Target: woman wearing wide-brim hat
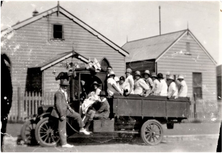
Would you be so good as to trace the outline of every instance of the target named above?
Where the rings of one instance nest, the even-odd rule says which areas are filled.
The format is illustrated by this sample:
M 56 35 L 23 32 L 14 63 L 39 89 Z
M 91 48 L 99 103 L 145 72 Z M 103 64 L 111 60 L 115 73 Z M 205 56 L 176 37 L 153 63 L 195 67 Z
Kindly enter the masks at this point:
M 124 85 L 124 91 L 125 95 L 133 94 L 134 90 L 133 91 L 134 87 L 134 80 L 132 74 L 132 69 L 128 68 L 127 68 L 125 73 L 126 77 Z
M 160 84 L 160 96 L 167 96 L 167 92 L 168 88 L 166 81 L 165 81 L 162 73 L 158 73 L 157 78 L 159 80 Z
M 143 96 L 145 92 L 146 96 L 147 95 L 149 94 L 146 94 L 150 92 L 150 88 L 146 83 L 141 77 L 141 75 L 140 71 L 136 71 L 135 74 L 134 89 L 134 94 L 137 94 Z
M 178 91 L 177 86 L 174 80 L 174 76 L 172 75 L 170 75 L 167 79 L 168 84 L 169 84 L 167 97 L 170 98 L 177 98 L 178 96 Z
M 153 82 L 151 78 L 150 71 L 149 70 L 145 70 L 143 74 L 144 76 L 144 81 L 148 84 L 151 89 L 153 88 Z
M 160 95 L 161 89 L 160 82 L 157 78 L 157 76 L 155 72 L 154 71 L 151 75 L 151 77 L 153 81 L 153 87 L 151 93 L 153 95 Z
M 94 91 L 96 95 L 99 96 L 99 95 L 101 91 L 100 87 L 99 89 L 100 85 L 97 81 L 94 81 L 92 84 L 93 89 L 93 93 Z
M 114 78 L 115 78 L 115 74 L 112 70 L 109 75 L 109 77 L 107 81 L 107 89 L 108 97 L 112 97 L 114 94 L 115 93 L 120 93 L 122 96 L 122 92 L 119 87 L 118 87 L 116 82 Z

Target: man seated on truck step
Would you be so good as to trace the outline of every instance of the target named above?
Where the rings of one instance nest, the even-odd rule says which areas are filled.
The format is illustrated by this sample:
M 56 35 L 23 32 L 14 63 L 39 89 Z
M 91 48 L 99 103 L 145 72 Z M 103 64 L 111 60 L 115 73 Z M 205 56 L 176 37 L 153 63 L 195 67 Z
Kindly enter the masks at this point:
M 89 130 L 89 127 L 93 119 L 108 119 L 108 118 L 110 114 L 110 106 L 106 98 L 105 99 L 106 95 L 104 91 L 101 91 L 99 97 L 100 95 L 100 100 L 99 100 L 95 103 L 93 104 L 91 108 L 90 107 L 86 115 L 86 118 L 85 123 L 86 121 L 85 129 L 88 130 Z M 99 106 L 98 109 L 97 109 L 95 105 Z
M 122 96 L 123 94 L 120 88 L 119 89 L 119 85 L 118 87 L 115 80 L 114 81 L 115 74 L 112 70 L 109 75 L 109 77 L 107 81 L 107 90 L 108 96 L 109 98 L 113 97 L 114 93 L 120 93 Z
M 149 95 L 151 90 L 149 86 L 148 86 L 144 80 L 144 79 L 141 78 L 141 74 L 140 71 L 136 71 L 135 74 L 134 89 L 134 94 L 137 94 L 141 96 L 147 96 Z

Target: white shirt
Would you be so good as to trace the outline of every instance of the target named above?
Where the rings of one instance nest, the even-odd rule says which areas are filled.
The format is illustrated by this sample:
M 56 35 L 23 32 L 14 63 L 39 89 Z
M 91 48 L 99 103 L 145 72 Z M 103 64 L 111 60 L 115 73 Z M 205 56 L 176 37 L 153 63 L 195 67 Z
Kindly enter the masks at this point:
M 167 96 L 167 92 L 168 88 L 166 81 L 163 79 L 161 79 L 160 82 L 160 96 Z
M 176 97 L 178 96 L 178 90 L 175 82 L 171 82 L 170 86 L 169 84 L 168 93 L 168 97 L 173 97 L 171 96 Z
M 152 89 L 154 85 L 153 86 L 153 81 L 150 77 L 146 79 L 145 77 L 144 80 L 150 87 Z
M 124 89 L 127 89 L 129 92 L 131 88 L 130 89 L 130 84 L 132 84 L 132 92 L 128 94 L 133 94 L 134 82 L 133 76 L 131 75 L 129 75 L 126 79 L 123 86 L 124 86 Z
M 153 82 L 153 87 L 152 92 L 153 90 L 153 95 L 159 95 L 161 91 L 161 88 L 159 80 L 155 79 Z
M 119 88 L 116 83 L 116 81 L 112 78 L 108 78 L 107 83 L 107 92 L 109 96 L 113 96 L 113 94 L 117 92 L 115 89 L 114 87 L 113 89 L 113 85 L 114 85 L 118 88 Z M 120 88 L 119 91 L 121 91 Z
M 68 102 L 68 97 L 67 92 L 62 89 L 61 87 L 60 89 L 62 93 L 64 93 L 67 104 Z
M 150 90 L 150 88 L 148 84 L 146 84 L 146 82 L 141 78 L 137 80 L 135 80 L 134 85 L 134 94 L 139 94 L 140 95 L 144 93 L 144 89 L 146 91 Z
M 187 97 L 188 88 L 186 82 L 184 80 L 180 82 L 180 88 L 178 96 L 181 97 Z

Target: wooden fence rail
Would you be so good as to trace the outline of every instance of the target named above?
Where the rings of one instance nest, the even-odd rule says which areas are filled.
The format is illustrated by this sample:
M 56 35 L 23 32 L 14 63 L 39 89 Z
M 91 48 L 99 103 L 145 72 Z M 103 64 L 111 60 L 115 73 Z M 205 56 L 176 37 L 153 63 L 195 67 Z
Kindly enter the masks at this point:
M 18 88 L 17 94 L 14 94 L 13 97 L 12 106 L 8 117 L 8 121 L 11 122 L 21 122 L 25 121 L 25 118 L 32 115 L 37 114 L 38 108 L 39 106 L 44 105 L 53 105 L 54 103 L 54 93 L 44 93 L 43 95 L 39 93 L 30 92 L 22 93 Z

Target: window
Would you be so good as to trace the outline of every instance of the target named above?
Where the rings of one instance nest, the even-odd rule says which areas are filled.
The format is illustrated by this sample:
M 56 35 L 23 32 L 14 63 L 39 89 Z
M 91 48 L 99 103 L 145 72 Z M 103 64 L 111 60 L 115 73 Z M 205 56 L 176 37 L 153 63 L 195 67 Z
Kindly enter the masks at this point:
M 186 52 L 189 53 L 190 53 L 190 42 L 186 42 Z
M 63 26 L 61 25 L 55 25 L 57 24 L 53 25 L 53 38 L 56 39 L 63 39 Z
M 193 72 L 193 94 L 196 94 L 196 98 L 198 99 L 202 99 L 202 73 Z

